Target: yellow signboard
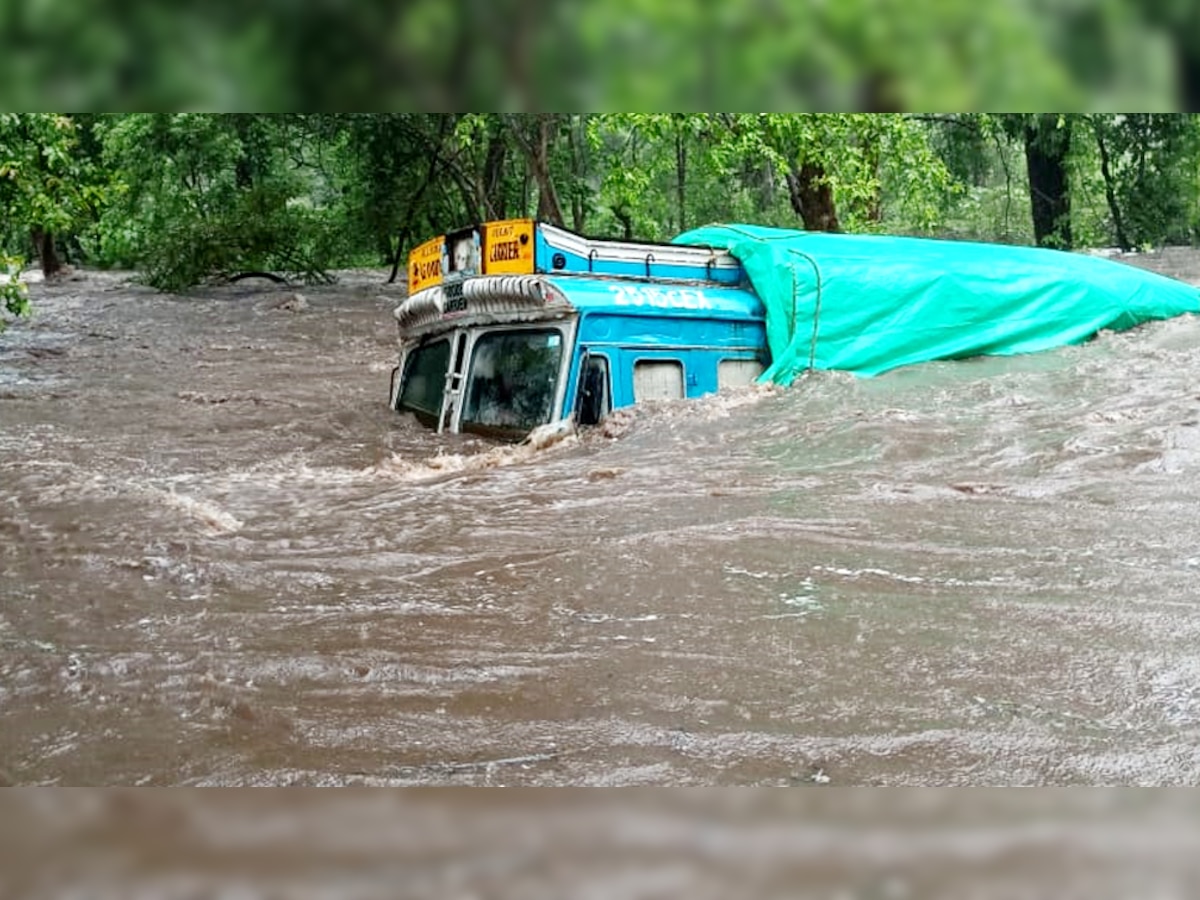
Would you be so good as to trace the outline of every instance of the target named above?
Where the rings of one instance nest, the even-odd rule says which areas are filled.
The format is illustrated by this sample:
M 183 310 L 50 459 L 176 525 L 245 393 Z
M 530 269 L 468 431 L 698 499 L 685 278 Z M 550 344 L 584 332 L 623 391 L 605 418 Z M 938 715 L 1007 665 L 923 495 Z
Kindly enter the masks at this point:
M 482 272 L 486 274 L 528 274 L 534 272 L 534 221 L 530 219 L 515 219 L 487 223 L 483 226 L 484 231 Z
M 442 264 L 445 241 L 444 236 L 439 236 L 419 245 L 408 256 L 408 292 L 410 296 L 420 291 L 438 284 L 443 280 Z

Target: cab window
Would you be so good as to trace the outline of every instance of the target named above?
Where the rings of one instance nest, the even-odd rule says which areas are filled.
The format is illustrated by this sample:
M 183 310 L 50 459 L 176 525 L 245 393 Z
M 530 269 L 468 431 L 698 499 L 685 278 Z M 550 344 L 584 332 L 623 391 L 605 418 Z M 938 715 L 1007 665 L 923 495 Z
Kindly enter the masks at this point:
M 634 401 L 639 402 L 652 400 L 679 399 L 685 396 L 683 364 L 677 360 L 638 360 L 634 367 Z
M 476 341 L 473 350 L 460 429 L 503 437 L 519 437 L 550 420 L 557 388 L 562 354 L 562 334 L 556 329 L 500 331 L 485 334 Z
M 416 413 L 420 417 L 437 417 L 441 410 L 450 355 L 450 344 L 448 340 L 442 339 L 419 347 L 409 353 L 404 368 L 402 389 L 398 402 L 398 408 Z
M 750 359 L 722 359 L 718 365 L 718 389 L 722 389 L 745 387 L 754 383 L 764 370 L 763 366 L 758 360 Z

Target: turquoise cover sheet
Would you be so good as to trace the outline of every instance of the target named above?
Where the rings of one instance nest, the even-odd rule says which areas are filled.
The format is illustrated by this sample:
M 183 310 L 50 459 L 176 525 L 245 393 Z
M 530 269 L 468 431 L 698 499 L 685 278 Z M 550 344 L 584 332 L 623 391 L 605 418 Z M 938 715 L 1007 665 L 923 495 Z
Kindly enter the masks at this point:
M 1147 321 L 1200 312 L 1200 289 L 1136 267 L 1078 253 L 1018 246 L 906 237 L 817 233 L 747 225 L 722 224 L 693 229 L 674 238 L 675 243 L 728 249 L 741 262 L 766 309 L 766 330 L 773 361 L 760 380 L 787 384 L 808 368 L 842 370 L 869 375 L 928 360 L 1027 353 L 1082 342 L 1104 329 L 1123 330 Z

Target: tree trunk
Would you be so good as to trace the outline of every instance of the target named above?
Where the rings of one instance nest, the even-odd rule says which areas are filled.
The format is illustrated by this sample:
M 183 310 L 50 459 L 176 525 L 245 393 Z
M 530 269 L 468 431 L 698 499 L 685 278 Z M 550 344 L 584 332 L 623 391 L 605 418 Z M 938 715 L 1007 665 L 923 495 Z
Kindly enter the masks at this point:
M 832 191 L 826 180 L 824 168 L 815 162 L 806 161 L 798 167 L 793 163 L 787 175 L 789 194 L 793 209 L 802 220 L 807 231 L 840 232 Z
M 1113 218 L 1117 241 L 1122 250 L 1128 250 L 1132 248 L 1125 231 L 1121 212 L 1115 191 L 1114 183 L 1111 171 L 1110 158 L 1104 136 L 1102 124 L 1098 118 L 1092 117 L 1092 124 L 1095 135 L 1100 156 L 1101 171 L 1105 187 L 1106 200 Z
M 239 113 L 230 115 L 230 119 L 241 146 L 240 151 L 234 165 L 236 187 L 240 190 L 247 190 L 253 186 L 255 179 L 255 168 L 252 156 L 253 151 L 251 129 L 251 114 Z
M 882 181 L 881 172 L 881 142 L 878 136 L 872 135 L 870 139 L 870 143 L 866 149 L 865 155 L 873 177 L 873 184 L 871 196 L 867 203 L 866 216 L 869 221 L 876 224 L 881 223 L 883 219 Z
M 403 256 L 403 252 L 405 244 L 405 239 L 408 231 L 408 227 L 402 227 L 392 259 L 392 266 L 388 277 L 385 283 L 392 284 L 396 281 Z M 389 252 L 391 250 L 389 241 Z
M 564 228 L 565 221 L 551 174 L 549 162 L 550 146 L 550 136 L 553 114 L 538 114 L 538 132 L 531 161 L 533 168 L 533 173 L 538 185 L 538 218 Z
M 39 228 L 35 228 L 30 231 L 41 265 L 44 278 L 49 278 L 58 273 L 63 268 L 56 249 L 53 233 Z
M 623 240 L 628 241 L 633 241 L 633 226 L 632 215 L 623 207 L 613 209 L 615 217 L 622 223 L 623 229 Z
M 490 135 L 483 171 L 484 205 L 489 219 L 496 220 L 507 218 L 507 206 L 505 192 L 504 172 L 508 154 L 508 144 L 502 131 L 497 130 Z
M 551 136 L 558 126 L 559 114 L 538 113 L 525 116 L 505 114 L 505 119 L 512 134 L 526 157 L 527 170 L 533 177 L 538 189 L 537 218 L 565 228 L 565 222 L 550 169 Z M 530 137 L 524 131 L 523 120 L 534 118 L 535 133 Z
M 1073 247 L 1070 220 L 1070 200 L 1067 157 L 1070 145 L 1070 119 L 1066 120 L 1060 127 L 1057 114 L 1039 114 L 1027 121 L 1024 127 L 1024 139 L 1035 240 L 1038 245 L 1068 249 Z
M 676 142 L 676 188 L 678 212 L 678 232 L 686 231 L 685 219 L 686 215 L 686 165 L 687 157 L 685 136 L 681 131 L 677 131 L 675 136 Z
M 587 196 L 581 187 L 585 181 L 588 165 L 586 153 L 586 114 L 576 115 L 571 113 L 566 130 L 570 164 L 569 198 L 572 216 L 572 227 L 574 231 L 581 234 L 585 232 L 588 211 Z
M 385 264 L 392 262 L 394 257 L 398 257 L 399 247 L 393 252 L 391 237 L 384 231 L 377 228 L 375 238 L 377 246 L 376 252 L 380 261 Z
M 398 275 L 398 271 L 401 264 L 403 251 L 411 231 L 413 217 L 424 193 L 434 183 L 438 165 L 439 157 L 436 153 L 431 153 L 429 157 L 429 166 L 425 179 L 420 185 L 417 191 L 410 195 L 403 215 L 401 219 L 401 229 L 399 234 L 391 271 L 387 283 L 394 283 Z M 439 134 L 439 139 L 444 135 L 446 128 L 444 121 Z

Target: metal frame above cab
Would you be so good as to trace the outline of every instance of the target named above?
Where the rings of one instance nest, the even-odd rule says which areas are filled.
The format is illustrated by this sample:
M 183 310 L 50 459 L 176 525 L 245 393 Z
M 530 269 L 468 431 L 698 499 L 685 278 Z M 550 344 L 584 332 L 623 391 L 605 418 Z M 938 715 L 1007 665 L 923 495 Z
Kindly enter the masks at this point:
M 740 262 L 729 252 L 715 248 L 653 242 L 589 238 L 558 227 L 528 219 L 514 219 L 483 223 L 433 238 L 414 249 L 408 259 L 408 288 L 410 296 L 442 284 L 480 276 L 549 274 L 628 278 L 659 281 L 688 281 L 734 286 L 747 280 Z

